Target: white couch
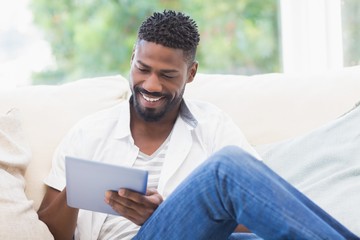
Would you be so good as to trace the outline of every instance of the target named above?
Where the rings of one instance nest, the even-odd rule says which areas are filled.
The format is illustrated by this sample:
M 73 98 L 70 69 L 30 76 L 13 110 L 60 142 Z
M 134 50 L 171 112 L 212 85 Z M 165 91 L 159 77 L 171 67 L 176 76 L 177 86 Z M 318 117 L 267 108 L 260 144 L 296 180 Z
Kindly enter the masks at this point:
M 356 102 L 360 100 L 360 67 L 352 67 L 337 71 L 324 73 L 291 75 L 278 73 L 249 76 L 198 74 L 195 80 L 187 86 L 185 97 L 200 99 L 212 102 L 228 113 L 241 128 L 251 143 L 260 150 L 263 145 L 298 136 L 318 127 L 338 117 L 353 107 Z M 62 138 L 73 124 L 83 117 L 93 112 L 115 105 L 128 97 L 129 93 L 127 80 L 119 76 L 79 80 L 74 82 L 56 86 L 32 86 L 0 91 L 0 115 L 12 108 L 19 109 L 25 139 L 30 146 L 32 157 L 25 174 L 26 186 L 26 196 L 33 201 L 33 208 L 37 210 L 44 193 L 44 185 L 41 180 L 47 175 L 51 164 L 52 154 Z M 349 227 L 360 235 L 360 228 L 359 223 L 351 223 L 345 219 L 339 219 L 347 226 L 353 224 Z

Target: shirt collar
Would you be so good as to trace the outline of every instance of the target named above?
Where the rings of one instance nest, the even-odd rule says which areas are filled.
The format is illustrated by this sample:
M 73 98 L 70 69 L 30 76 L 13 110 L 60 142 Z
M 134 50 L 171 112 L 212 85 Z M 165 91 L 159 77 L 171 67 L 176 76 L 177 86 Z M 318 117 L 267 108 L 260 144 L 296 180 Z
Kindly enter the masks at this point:
M 121 102 L 121 111 L 119 111 L 119 114 L 114 136 L 118 139 L 127 137 L 131 137 L 130 124 L 130 107 L 129 100 L 128 100 Z
M 121 102 L 122 106 L 121 111 L 119 111 L 119 117 L 117 125 L 115 131 L 115 138 L 120 138 L 131 137 L 130 124 L 130 99 L 127 100 L 122 103 Z M 193 113 L 192 113 L 185 100 L 183 99 L 181 104 L 179 113 L 178 120 L 181 119 L 189 126 L 189 130 L 193 130 L 198 124 L 198 122 Z
M 183 99 L 182 102 L 180 109 L 179 115 L 184 121 L 186 123 L 193 129 L 198 125 L 198 122 L 196 118 L 193 113 L 188 106 L 189 105 L 185 102 L 187 101 Z

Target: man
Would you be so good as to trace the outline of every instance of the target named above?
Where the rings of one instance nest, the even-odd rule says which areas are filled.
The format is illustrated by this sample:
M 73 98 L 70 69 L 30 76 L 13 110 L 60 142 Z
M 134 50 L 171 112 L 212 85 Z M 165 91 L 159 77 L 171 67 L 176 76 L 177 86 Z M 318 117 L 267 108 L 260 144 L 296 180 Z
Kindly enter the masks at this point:
M 216 107 L 202 102 L 190 101 L 182 99 L 186 84 L 192 82 L 196 74 L 198 65 L 195 58 L 199 37 L 196 24 L 193 20 L 183 14 L 172 11 L 164 11 L 153 15 L 144 21 L 139 30 L 138 37 L 131 60 L 130 83 L 132 95 L 129 101 L 86 118 L 73 128 L 60 145 L 54 157 L 52 170 L 45 180 L 48 187 L 38 213 L 41 219 L 46 223 L 56 239 L 106 239 L 208 239 L 227 239 L 239 223 L 243 224 L 261 237 L 270 238 L 307 237 L 313 239 L 328 237 L 339 239 L 353 235 L 255 158 L 257 154 L 246 141 L 241 132 L 233 122 Z M 123 188 L 117 192 L 105 192 L 105 200 L 121 217 L 69 208 L 66 203 L 66 191 L 64 159 L 65 155 L 145 169 L 149 171 L 148 189 L 145 196 Z

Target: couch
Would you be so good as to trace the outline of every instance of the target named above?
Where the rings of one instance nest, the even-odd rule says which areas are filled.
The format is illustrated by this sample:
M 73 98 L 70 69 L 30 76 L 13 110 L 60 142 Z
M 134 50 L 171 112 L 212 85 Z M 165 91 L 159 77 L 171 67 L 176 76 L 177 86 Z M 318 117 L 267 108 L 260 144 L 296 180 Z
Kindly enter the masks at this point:
M 298 151 L 296 156 L 291 155 L 294 149 L 302 149 L 308 153 L 323 148 L 322 141 L 312 144 L 316 150 L 307 151 L 310 146 L 304 146 L 303 142 L 309 142 L 307 136 L 320 135 L 328 130 L 322 130 L 323 126 L 335 124 L 342 115 L 354 107 L 360 99 L 360 65 L 332 71 L 309 74 L 293 74 L 275 73 L 250 76 L 210 74 L 198 74 L 193 82 L 187 85 L 185 97 L 209 101 L 216 105 L 230 115 L 240 127 L 252 145 L 258 150 L 264 161 L 277 172 L 295 185 L 312 199 L 353 231 L 360 235 L 360 222 L 356 216 L 360 216 L 360 210 L 357 206 L 360 201 L 360 155 L 351 164 L 351 176 L 339 177 L 333 172 L 321 172 L 324 166 L 332 164 L 332 160 L 318 163 L 315 157 L 304 162 Z M 2 119 L 10 109 L 15 109 L 15 117 L 21 127 L 22 144 L 27 146 L 25 155 L 28 159 L 19 173 L 24 175 L 23 184 L 18 186 L 25 191 L 21 204 L 25 202 L 33 207 L 29 211 L 36 211 L 40 205 L 45 189 L 42 179 L 48 174 L 54 150 L 69 129 L 79 120 L 87 115 L 102 109 L 107 108 L 127 99 L 130 93 L 127 80 L 121 76 L 110 76 L 79 80 L 61 85 L 45 86 L 47 85 L 20 87 L 13 89 L 0 89 L 0 114 Z M 350 178 L 345 181 L 347 190 L 328 195 L 334 181 L 341 183 L 345 177 Z M 7 221 L 0 218 L 0 238 L 5 239 L 10 237 L 3 232 L 10 231 L 1 221 Z M 6 161 L 0 147 L 0 175 L 7 170 L 3 166 Z M 307 184 L 302 181 L 308 179 L 307 173 L 316 180 Z M 325 135 L 324 139 L 336 139 L 338 136 L 330 137 Z M 0 193 L 0 209 L 4 202 Z M 322 175 L 335 177 L 328 180 Z M 33 214 L 30 221 L 37 222 Z M 322 184 L 313 186 L 315 181 Z M 16 217 L 21 218 L 21 211 Z M 342 162 L 337 158 L 334 162 Z M 344 187 L 340 184 L 336 189 Z M 356 139 L 349 142 L 360 141 Z M 16 226 L 12 226 L 15 232 Z M 17 239 L 23 239 L 18 235 Z

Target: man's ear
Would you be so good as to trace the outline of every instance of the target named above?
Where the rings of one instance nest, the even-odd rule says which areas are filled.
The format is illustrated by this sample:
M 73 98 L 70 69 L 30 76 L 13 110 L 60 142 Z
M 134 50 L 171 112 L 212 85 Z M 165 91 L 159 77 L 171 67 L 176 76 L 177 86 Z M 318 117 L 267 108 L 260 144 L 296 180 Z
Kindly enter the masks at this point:
M 189 69 L 188 80 L 187 78 L 187 83 L 189 83 L 193 81 L 197 72 L 198 64 L 198 62 L 196 61 L 194 61 Z
M 131 67 L 134 57 L 135 54 L 133 50 L 130 60 L 130 65 Z
M 136 46 L 136 45 L 135 43 L 132 51 L 132 54 L 130 60 L 130 65 L 131 67 L 134 58 Z

